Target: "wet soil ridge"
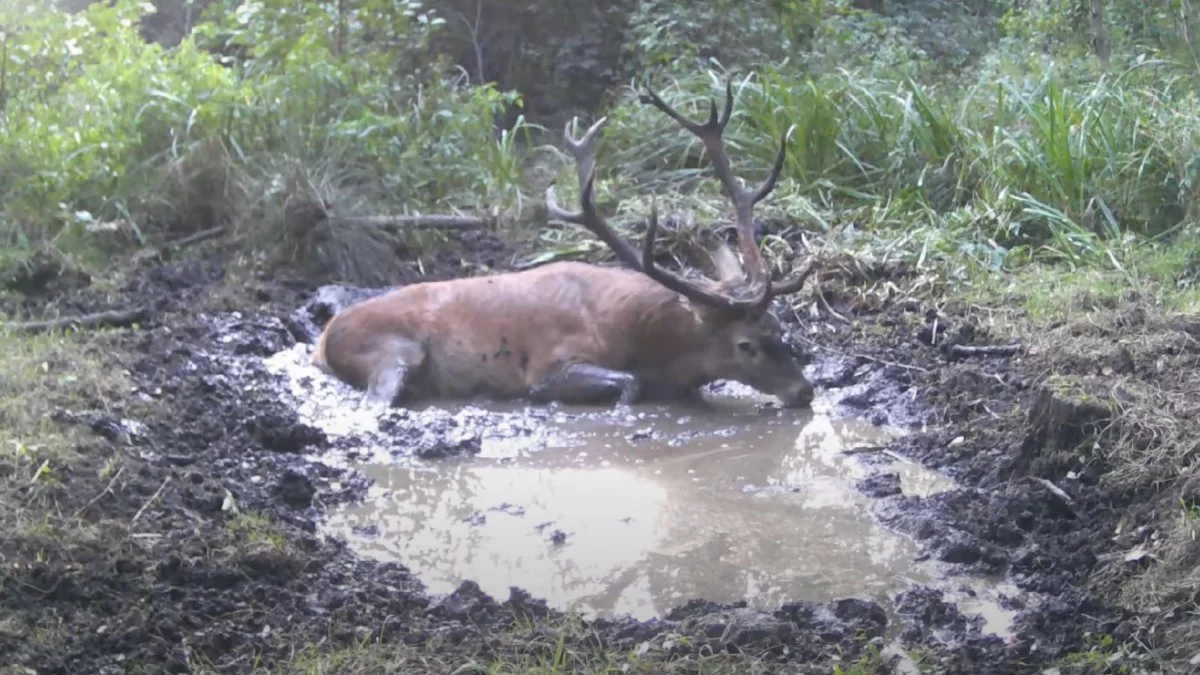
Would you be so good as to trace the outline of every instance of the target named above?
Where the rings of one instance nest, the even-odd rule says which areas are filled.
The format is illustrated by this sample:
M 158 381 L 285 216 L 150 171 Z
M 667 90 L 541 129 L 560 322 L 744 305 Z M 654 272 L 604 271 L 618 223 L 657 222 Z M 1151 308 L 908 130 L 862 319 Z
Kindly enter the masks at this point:
M 63 511 L 79 510 L 90 535 L 49 547 L 61 554 L 37 563 L 33 531 L 0 539 L 3 558 L 23 565 L 5 570 L 0 592 L 0 660 L 42 673 L 181 672 L 206 664 L 223 672 L 250 672 L 255 664 L 282 663 L 307 643 L 350 645 L 369 637 L 416 645 L 442 644 L 447 652 L 486 653 L 519 617 L 550 632 L 561 616 L 517 590 L 501 604 L 468 582 L 446 598 L 435 599 L 401 566 L 360 560 L 339 543 L 313 536 L 321 508 L 363 495 L 366 485 L 354 472 L 305 458 L 336 443 L 306 423 L 277 394 L 281 382 L 255 359 L 286 349 L 313 332 L 293 315 L 313 295 L 302 287 L 259 278 L 230 289 L 218 263 L 163 265 L 140 270 L 119 294 L 76 293 L 59 301 L 63 312 L 151 307 L 151 318 L 114 345 L 113 356 L 129 371 L 137 389 L 122 405 L 63 412 L 64 425 L 83 419 L 96 431 L 80 454 L 106 458 L 116 451 L 129 463 L 118 482 L 83 464 L 59 496 Z M 949 672 L 1024 673 L 1084 647 L 1084 633 L 1129 634 L 1120 614 L 1086 590 L 1086 575 L 1110 546 L 1111 517 L 1103 508 L 1114 499 L 1085 475 L 1072 484 L 1062 475 L 1032 474 L 1057 452 L 1046 431 L 1096 423 L 1059 412 L 1034 425 L 1029 412 L 1038 395 L 1027 359 L 1019 353 L 950 362 L 930 336 L 959 335 L 959 344 L 989 345 L 985 333 L 955 314 L 926 314 L 917 304 L 871 308 L 840 301 L 830 288 L 830 303 L 853 324 L 789 319 L 795 337 L 822 354 L 816 385 L 845 387 L 840 406 L 884 423 L 930 426 L 888 446 L 901 454 L 946 471 L 966 488 L 923 499 L 891 494 L 878 505 L 880 517 L 921 540 L 928 554 L 971 571 L 1009 570 L 1020 589 L 1040 594 L 1020 612 L 1012 641 L 987 636 L 934 593 L 916 589 L 898 599 L 904 612 L 918 621 L 901 639 L 935 657 Z M 887 617 L 875 603 L 847 600 L 823 604 L 793 602 L 771 613 L 695 600 L 658 621 L 597 620 L 580 640 L 621 649 L 688 652 L 744 650 L 786 664 L 795 672 L 827 672 L 833 657 L 844 662 L 881 643 Z M 128 417 L 145 425 L 123 433 Z

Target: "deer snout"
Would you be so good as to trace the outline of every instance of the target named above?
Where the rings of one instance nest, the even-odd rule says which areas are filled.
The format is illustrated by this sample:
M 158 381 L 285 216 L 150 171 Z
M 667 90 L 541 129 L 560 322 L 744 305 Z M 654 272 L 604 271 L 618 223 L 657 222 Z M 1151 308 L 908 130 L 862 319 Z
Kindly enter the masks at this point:
M 776 394 L 784 406 L 790 408 L 797 408 L 810 406 L 815 396 L 815 392 L 813 386 L 806 380 L 802 378 L 778 394 Z

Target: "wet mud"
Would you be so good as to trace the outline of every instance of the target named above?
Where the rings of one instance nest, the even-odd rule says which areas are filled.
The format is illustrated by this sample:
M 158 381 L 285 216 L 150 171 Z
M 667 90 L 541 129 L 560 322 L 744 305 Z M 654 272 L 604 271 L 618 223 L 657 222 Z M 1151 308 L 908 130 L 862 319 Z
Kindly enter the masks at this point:
M 376 433 L 321 423 L 318 408 L 295 408 L 287 399 L 289 381 L 270 361 L 311 337 L 323 314 L 376 290 L 328 288 L 263 276 L 230 284 L 219 261 L 175 263 L 139 269 L 119 292 L 75 291 L 58 306 L 91 311 L 148 304 L 153 318 L 111 342 L 111 356 L 137 386 L 125 402 L 61 410 L 56 424 L 85 425 L 93 434 L 85 450 L 101 458 L 116 448 L 135 463 L 117 491 L 88 466 L 69 477 L 61 506 L 132 523 L 126 542 L 115 547 L 98 532 L 94 543 L 76 543 L 70 560 L 56 558 L 8 572 L 0 601 L 7 622 L 0 632 L 0 661 L 45 673 L 128 673 L 132 663 L 148 672 L 183 672 L 203 664 L 231 674 L 283 661 L 305 642 L 350 646 L 366 637 L 470 652 L 519 619 L 546 623 L 560 614 L 521 588 L 490 596 L 475 582 L 463 581 L 449 593 L 435 593 L 403 564 L 372 559 L 323 534 L 328 513 L 344 513 L 371 495 L 372 482 L 357 466 L 394 460 L 397 453 L 439 461 L 520 454 L 521 442 L 539 443 L 557 412 L 550 406 L 538 415 L 454 414 L 434 409 L 375 413 Z M 785 317 L 794 337 L 813 350 L 812 377 L 833 419 L 853 415 L 871 424 L 905 428 L 905 434 L 855 458 L 870 470 L 854 480 L 855 491 L 878 523 L 910 539 L 915 561 L 939 565 L 951 578 L 939 586 L 912 583 L 884 603 L 859 597 L 789 600 L 773 608 L 695 598 L 664 609 L 659 620 L 601 616 L 590 623 L 592 635 L 612 649 L 746 650 L 790 672 L 827 672 L 834 657 L 845 663 L 871 647 L 920 648 L 946 672 L 985 673 L 1034 672 L 1084 645 L 1087 633 L 1129 635 L 1130 624 L 1101 598 L 1083 591 L 1088 573 L 1108 549 L 1114 497 L 1082 479 L 1067 486 L 1069 505 L 1028 471 L 1046 441 L 1027 414 L 1037 395 L 1020 357 L 952 360 L 921 336 L 930 331 L 957 331 L 964 343 L 988 344 L 983 330 L 912 304 L 875 309 L 838 306 L 864 330 Z M 906 460 L 952 477 L 955 489 L 917 494 L 905 489 Z M 996 591 L 1003 610 L 1015 614 L 1009 627 L 997 631 L 979 599 L 981 583 Z M 29 636 L 52 630 L 72 636 L 48 650 Z M 484 427 L 518 441 L 485 452 Z M 271 537 L 245 530 L 246 513 L 267 520 Z M 629 437 L 660 435 L 660 426 L 650 420 L 630 428 Z M 27 543 L 5 538 L 0 551 L 13 561 Z

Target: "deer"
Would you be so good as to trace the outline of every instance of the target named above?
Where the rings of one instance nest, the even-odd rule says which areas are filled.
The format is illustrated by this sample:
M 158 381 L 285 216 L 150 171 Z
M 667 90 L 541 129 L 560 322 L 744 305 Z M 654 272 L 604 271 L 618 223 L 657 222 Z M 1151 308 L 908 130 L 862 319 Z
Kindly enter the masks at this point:
M 579 186 L 580 211 L 568 211 L 559 204 L 553 182 L 544 191 L 548 217 L 586 228 L 606 245 L 624 267 L 563 260 L 512 272 L 410 284 L 352 305 L 335 314 L 322 329 L 310 361 L 322 371 L 365 393 L 361 399 L 399 407 L 431 399 L 524 399 L 535 404 L 628 405 L 695 397 L 703 386 L 719 380 L 735 381 L 777 398 L 786 409 L 811 407 L 815 390 L 785 342 L 781 322 L 768 310 L 773 298 L 799 292 L 816 265 L 812 259 L 786 279 L 774 282 L 753 233 L 753 209 L 774 189 L 784 165 L 791 128 L 784 132 L 771 170 L 763 182 L 749 190 L 735 177 L 722 135 L 733 112 L 733 89 L 727 82 L 724 108 L 718 117 L 716 101 L 709 99 L 709 119 L 702 124 L 684 117 L 647 86 L 638 101 L 654 106 L 700 140 L 714 172 L 732 206 L 740 260 L 724 241 L 710 255 L 717 278 L 690 279 L 657 265 L 653 251 L 658 225 L 657 199 L 652 201 L 641 253 L 614 232 L 595 207 L 596 144 L 608 117 L 601 117 L 577 139 L 566 124 L 562 140 L 573 158 Z

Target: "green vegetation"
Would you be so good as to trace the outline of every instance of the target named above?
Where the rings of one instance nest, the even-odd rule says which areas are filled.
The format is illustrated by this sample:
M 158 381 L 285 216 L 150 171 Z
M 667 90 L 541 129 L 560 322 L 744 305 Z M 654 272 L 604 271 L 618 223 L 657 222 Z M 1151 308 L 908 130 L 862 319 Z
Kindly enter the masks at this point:
M 569 617 L 559 622 L 536 627 L 519 622 L 507 633 L 492 636 L 486 645 L 476 651 L 463 651 L 450 645 L 432 644 L 418 646 L 390 644 L 376 640 L 372 634 L 364 634 L 356 646 L 330 651 L 311 646 L 301 649 L 286 663 L 274 669 L 261 669 L 262 674 L 323 675 L 327 673 L 382 675 L 386 674 L 427 675 L 454 673 L 460 675 L 600 675 L 755 675 L 775 672 L 771 663 L 751 653 L 714 652 L 679 656 L 673 651 L 677 645 L 688 643 L 688 637 L 669 634 L 660 639 L 645 643 L 632 653 L 607 649 L 576 620 Z M 873 675 L 889 672 L 878 649 L 870 646 L 863 655 L 853 661 L 834 665 L 832 675 Z M 195 675 L 209 675 L 220 671 L 199 667 Z
M 497 139 L 492 131 L 493 116 L 515 97 L 488 86 L 467 87 L 436 59 L 423 67 L 396 67 L 417 62 L 441 20 L 416 3 L 354 3 L 347 16 L 332 17 L 324 4 L 294 5 L 286 2 L 218 3 L 208 7 L 197 29 L 171 48 L 142 39 L 138 22 L 157 11 L 150 3 L 123 0 L 93 4 L 74 15 L 37 3 L 0 6 L 5 54 L 0 143 L 3 212 L 0 245 L 20 252 L 48 245 L 81 255 L 120 243 L 145 244 L 159 234 L 229 226 L 254 249 L 321 259 L 325 247 L 336 248 L 316 216 L 327 207 L 345 212 L 359 202 L 384 202 L 382 195 L 411 208 L 437 203 L 440 209 L 514 200 L 517 188 L 512 133 Z M 214 52 L 239 53 L 241 57 L 219 57 Z
M 351 675 L 439 675 L 450 673 L 465 675 L 616 675 L 628 673 L 635 675 L 754 675 L 773 672 L 768 664 L 752 656 L 723 653 L 703 656 L 672 657 L 655 647 L 638 655 L 610 651 L 589 643 L 587 637 L 568 625 L 541 630 L 537 635 L 516 634 L 495 638 L 479 654 L 461 653 L 451 656 L 452 649 L 430 645 L 419 647 L 382 643 L 368 635 L 355 647 L 331 651 L 311 647 L 302 650 L 288 662 L 275 669 L 261 669 L 262 675 L 324 675 L 328 673 Z M 840 672 L 849 675 L 870 675 L 881 671 L 878 659 L 864 658 Z M 197 668 L 197 675 L 216 675 L 218 669 Z
M 75 14 L 39 4 L 0 7 L 5 58 L 0 144 L 0 243 L 9 258 L 51 248 L 97 266 L 113 251 L 225 225 L 248 250 L 339 277 L 373 277 L 363 259 L 387 266 L 379 251 L 412 244 L 411 234 L 347 219 L 360 215 L 443 212 L 498 214 L 511 235 L 534 234 L 544 221 L 540 195 L 549 179 L 572 185 L 554 147 L 564 115 L 581 111 L 612 116 L 599 169 L 601 194 L 633 221 L 645 216 L 647 195 L 697 189 L 712 201 L 687 204 L 706 220 L 725 211 L 713 182 L 698 174 L 699 143 L 617 83 L 653 76 L 667 101 L 697 115 L 728 78 L 735 83 L 736 111 L 727 134 L 739 171 L 749 179 L 764 174 L 782 131 L 795 124 L 784 180 L 763 211 L 824 235 L 827 247 L 876 248 L 928 265 L 946 263 L 955 277 L 1046 261 L 1117 274 L 1122 284 L 1144 275 L 1190 290 L 1196 186 L 1195 63 L 1186 3 L 1106 3 L 1103 61 L 1092 53 L 1092 29 L 1071 2 L 1046 0 L 1004 13 L 1008 3 L 983 3 L 970 13 L 936 0 L 893 9 L 890 4 L 816 0 L 749 5 L 717 2 L 691 13 L 662 0 L 615 7 L 600 26 L 622 25 L 620 54 L 590 48 L 600 35 L 550 34 L 535 51 L 542 71 L 517 68 L 514 56 L 496 46 L 507 31 L 522 31 L 527 15 L 478 17 L 486 36 L 464 3 L 294 3 L 225 0 L 190 9 L 184 22 L 174 2 L 91 3 Z M 169 46 L 144 39 L 140 25 L 180 25 L 192 29 Z M 545 127 L 520 114 L 527 102 Z
M 575 198 L 573 172 L 556 149 L 562 123 L 575 114 L 610 116 L 597 182 L 601 203 L 616 204 L 617 221 L 636 231 L 654 195 L 668 211 L 691 212 L 703 224 L 728 212 L 700 158 L 700 145 L 623 86 L 650 76 L 666 100 L 694 117 L 732 80 L 737 103 L 727 136 L 738 172 L 750 181 L 765 175 L 782 132 L 795 124 L 783 179 L 759 215 L 786 224 L 764 243 L 777 262 L 812 253 L 827 261 L 825 279 L 849 280 L 904 264 L 916 272 L 897 289 L 904 295 L 971 305 L 994 333 L 1033 345 L 1038 364 L 1112 403 L 1118 420 L 1093 439 L 1107 482 L 1163 502 L 1163 550 L 1136 572 L 1114 561 L 1097 576 L 1132 610 L 1196 617 L 1196 495 L 1180 496 L 1194 481 L 1194 367 L 1174 357 L 1193 334 L 1185 316 L 1200 308 L 1200 160 L 1200 50 L 1195 43 L 1197 10 L 1189 0 L 1037 0 L 1010 2 L 784 0 L 762 3 L 617 2 L 499 3 L 351 0 L 337 2 L 117 0 L 110 3 L 0 3 L 0 267 L 8 282 L 29 259 L 52 258 L 94 273 L 110 271 L 113 258 L 219 226 L 252 260 L 360 282 L 379 280 L 400 252 L 437 244 L 439 236 L 353 220 L 364 215 L 457 212 L 495 217 L 507 236 L 537 238 L 546 255 L 606 255 L 577 229 L 546 228 L 541 192 L 555 179 L 567 204 Z M 5 337 L 0 409 L 0 480 L 22 486 L 0 496 L 1 527 L 22 533 L 32 552 L 52 541 L 45 521 L 9 521 L 55 500 L 59 463 L 112 474 L 122 459 L 77 455 L 79 440 L 47 418 L 65 396 L 73 409 L 99 408 L 128 390 L 121 376 L 102 366 L 103 339 Z M 1166 663 L 1186 663 L 1200 619 L 1179 620 L 1147 649 Z M 547 648 L 521 668 L 483 664 L 481 672 L 606 672 L 625 663 L 583 667 Z M 315 655 L 295 672 L 357 672 L 336 659 L 400 659 L 369 646 L 352 655 Z M 1096 381 L 1095 362 L 1115 363 L 1123 349 L 1140 364 L 1164 363 L 1156 382 L 1117 370 Z M 253 519 L 242 519 L 233 533 L 274 554 L 287 547 Z M 559 27 L 528 38 L 531 25 Z M 1130 324 L 1129 308 L 1151 313 Z M 812 249 L 796 250 L 800 230 Z

